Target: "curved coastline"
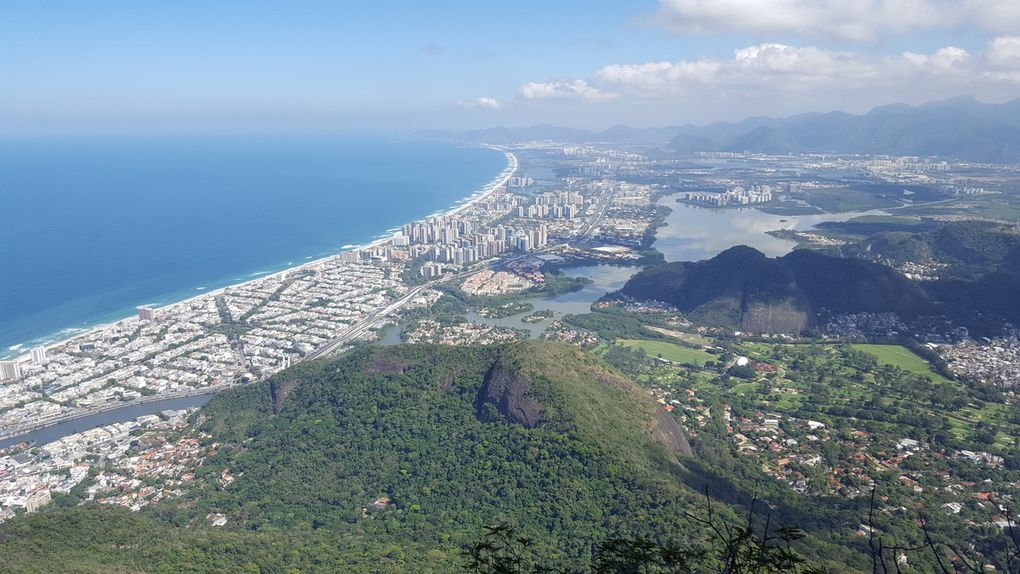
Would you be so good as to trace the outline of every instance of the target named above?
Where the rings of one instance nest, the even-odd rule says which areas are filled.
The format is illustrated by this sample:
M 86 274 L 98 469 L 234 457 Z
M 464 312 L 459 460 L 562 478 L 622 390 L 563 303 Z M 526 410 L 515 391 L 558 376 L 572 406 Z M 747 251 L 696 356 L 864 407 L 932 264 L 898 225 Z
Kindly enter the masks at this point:
M 395 232 L 385 231 L 368 242 L 359 244 L 345 244 L 340 251 L 317 257 L 301 257 L 299 264 L 288 264 L 282 269 L 255 272 L 238 281 L 234 281 L 211 290 L 204 286 L 195 287 L 197 294 L 160 305 L 152 305 L 156 309 L 167 309 L 206 297 L 214 297 L 221 294 L 226 290 L 240 285 L 316 265 L 336 257 L 346 251 L 365 249 L 381 245 L 389 241 L 399 233 L 399 229 Z M 31 349 L 40 347 L 47 348 L 63 345 L 79 337 L 133 319 L 132 315 L 124 314 L 117 318 L 104 321 L 94 325 L 65 327 L 50 335 L 45 335 L 29 341 L 20 342 L 0 351 L 0 360 L 24 361 L 31 357 Z M 508 161 L 506 167 L 488 183 L 464 198 L 454 203 L 445 210 L 424 215 L 421 219 L 455 214 L 487 197 L 506 184 L 520 166 L 515 155 L 506 149 L 498 146 L 485 145 L 478 146 L 503 153 Z M 10 354 L 13 350 L 18 354 Z
M 175 393 L 161 394 L 134 400 L 115 405 L 103 405 L 97 408 L 85 409 L 33 422 L 10 432 L 0 433 L 0 443 L 6 444 L 20 437 L 58 424 L 99 414 L 135 407 L 149 403 L 159 403 L 164 400 L 185 397 L 212 394 L 234 387 L 235 382 L 211 387 L 202 387 Z M 168 309 L 208 297 L 215 297 L 230 288 L 265 279 L 271 276 L 286 274 L 296 270 L 321 264 L 335 258 L 340 257 L 343 252 L 380 246 L 390 241 L 402 231 L 398 230 L 394 231 L 390 230 L 373 241 L 344 249 L 339 252 L 291 266 L 283 270 L 241 281 L 210 291 L 203 291 L 197 295 L 157 308 Z M 507 167 L 483 187 L 439 214 L 441 216 L 456 214 L 495 193 L 505 186 L 519 167 L 519 162 L 513 153 L 505 149 L 494 146 L 483 146 L 504 153 L 507 160 Z M 81 336 L 130 321 L 138 321 L 138 317 L 126 317 L 116 321 L 112 321 L 76 332 L 73 336 L 45 345 L 46 348 L 67 344 Z M 31 358 L 30 350 L 14 360 L 25 360 Z M 424 217 L 436 217 L 435 213 Z

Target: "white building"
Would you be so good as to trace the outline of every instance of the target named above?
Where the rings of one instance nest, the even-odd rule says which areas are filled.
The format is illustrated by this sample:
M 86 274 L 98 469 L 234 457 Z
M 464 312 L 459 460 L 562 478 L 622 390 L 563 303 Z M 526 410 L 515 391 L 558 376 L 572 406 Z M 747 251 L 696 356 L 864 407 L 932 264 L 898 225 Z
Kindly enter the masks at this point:
M 22 378 L 22 372 L 20 363 L 17 361 L 0 361 L 0 381 L 15 380 Z
M 25 508 L 27 513 L 32 513 L 36 511 L 41 507 L 51 502 L 51 491 L 47 488 L 43 488 L 33 492 L 26 497 Z

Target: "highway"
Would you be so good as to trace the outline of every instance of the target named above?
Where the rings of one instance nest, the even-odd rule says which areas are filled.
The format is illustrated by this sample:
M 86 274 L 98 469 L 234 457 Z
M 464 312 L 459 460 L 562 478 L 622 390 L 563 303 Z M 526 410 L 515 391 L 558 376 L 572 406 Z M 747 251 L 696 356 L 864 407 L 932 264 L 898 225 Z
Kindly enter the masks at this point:
M 348 330 L 307 355 L 300 361 L 308 361 L 328 355 L 339 350 L 355 340 L 367 331 L 378 325 L 382 320 L 402 307 L 423 291 L 441 282 L 464 278 L 475 274 L 488 267 L 488 265 L 484 265 L 479 268 L 445 276 L 439 279 L 412 288 L 409 292 L 389 305 L 371 313 Z
M 571 243 L 586 240 L 592 231 L 602 220 L 611 205 L 616 192 L 616 188 L 612 187 L 605 197 L 605 202 L 598 208 L 598 213 L 583 227 L 581 231 Z
M 312 360 L 332 353 L 347 345 L 375 326 L 389 315 L 399 309 L 423 291 L 437 282 L 429 282 L 415 287 L 405 295 L 384 308 L 374 311 L 353 326 L 347 331 L 305 356 L 302 361 Z

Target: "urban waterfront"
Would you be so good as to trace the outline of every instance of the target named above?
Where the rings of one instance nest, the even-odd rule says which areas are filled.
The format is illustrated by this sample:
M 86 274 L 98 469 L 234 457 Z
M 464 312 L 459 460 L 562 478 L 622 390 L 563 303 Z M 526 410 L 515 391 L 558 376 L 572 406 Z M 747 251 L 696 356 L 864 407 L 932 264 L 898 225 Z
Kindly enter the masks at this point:
M 145 415 L 155 414 L 168 410 L 179 410 L 200 407 L 212 399 L 212 393 L 185 397 L 171 398 L 144 403 L 136 403 L 58 423 L 12 438 L 0 440 L 0 449 L 24 442 L 29 442 L 42 445 L 98 427 L 132 420 Z
M 879 212 L 826 213 L 814 215 L 782 216 L 765 213 L 754 207 L 740 208 L 703 208 L 676 202 L 672 194 L 659 200 L 658 205 L 668 207 L 671 211 L 665 220 L 666 225 L 657 229 L 653 247 L 661 252 L 667 261 L 693 261 L 707 259 L 734 245 L 748 245 L 772 257 L 781 256 L 791 251 L 797 244 L 793 241 L 772 236 L 767 232 L 780 229 L 807 230 L 824 221 L 843 221 L 857 216 L 874 214 Z M 548 327 L 563 315 L 588 313 L 592 304 L 602 297 L 623 287 L 627 280 L 639 271 L 640 267 L 619 265 L 590 265 L 564 269 L 563 274 L 569 278 L 582 277 L 592 281 L 578 290 L 549 297 L 533 297 L 520 301 L 531 306 L 530 310 L 499 318 L 486 317 L 471 309 L 465 316 L 466 321 L 493 327 L 527 330 L 531 339 L 539 338 Z M 398 325 L 389 329 L 378 343 L 384 345 L 400 344 L 404 325 Z M 524 317 L 543 311 L 552 312 L 552 317 L 531 321 L 521 321 Z
M 0 359 L 22 355 L 33 346 L 63 340 L 87 329 L 131 316 L 139 305 L 162 306 L 337 253 L 346 245 L 367 243 L 391 228 L 444 209 L 481 188 L 507 166 L 504 154 L 485 148 L 371 138 L 300 137 L 246 138 L 208 136 L 174 138 L 158 142 L 141 138 L 108 138 L 0 140 L 0 211 L 20 213 L 0 227 Z

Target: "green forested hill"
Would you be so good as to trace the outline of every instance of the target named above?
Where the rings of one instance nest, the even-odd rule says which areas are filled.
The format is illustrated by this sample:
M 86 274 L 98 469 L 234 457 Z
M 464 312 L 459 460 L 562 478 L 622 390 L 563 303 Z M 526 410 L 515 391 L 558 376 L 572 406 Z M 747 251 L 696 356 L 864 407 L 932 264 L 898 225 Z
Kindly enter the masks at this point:
M 460 550 L 480 537 L 486 525 L 508 521 L 536 540 L 536 550 L 551 565 L 588 565 L 595 543 L 620 535 L 663 541 L 689 541 L 697 532 L 683 513 L 696 510 L 699 494 L 681 480 L 690 447 L 675 421 L 641 389 L 593 357 L 565 344 L 527 343 L 501 347 L 469 348 L 414 346 L 365 349 L 336 360 L 299 365 L 262 384 L 226 392 L 209 403 L 199 414 L 197 425 L 210 434 L 216 451 L 198 471 L 198 485 L 185 495 L 139 513 L 94 506 L 64 510 L 54 508 L 1 526 L 0 561 L 13 571 L 152 572 L 205 571 L 324 571 L 453 571 L 461 564 Z M 208 526 L 207 513 L 223 512 L 230 520 L 221 530 Z M 225 469 L 237 480 L 225 488 L 218 479 Z
M 248 528 L 278 527 L 356 529 L 381 538 L 398 532 L 397 538 L 449 550 L 479 534 L 483 525 L 505 518 L 520 518 L 525 529 L 568 557 L 584 550 L 575 541 L 633 527 L 657 535 L 678 531 L 685 493 L 669 477 L 678 464 L 677 455 L 654 440 L 656 405 L 632 384 L 571 347 L 551 345 L 522 345 L 505 348 L 404 347 L 363 352 L 325 367 L 315 366 L 288 372 L 286 377 L 300 382 L 286 397 L 273 403 L 266 392 L 255 402 L 250 392 L 220 398 L 203 411 L 204 427 L 218 437 L 242 442 L 243 448 L 222 448 L 207 467 L 207 473 L 226 468 L 239 479 L 228 489 L 200 493 L 199 508 L 227 513 Z M 377 511 L 372 503 L 385 497 L 392 502 Z M 634 524 L 628 517 L 645 515 L 645 524 Z
M 932 300 L 922 288 L 891 268 L 875 263 L 853 259 L 833 257 L 805 250 L 798 250 L 780 258 L 768 258 L 760 252 L 747 246 L 735 246 L 708 260 L 695 262 L 673 262 L 651 267 L 632 277 L 623 288 L 624 293 L 639 299 L 654 299 L 672 304 L 692 318 L 706 325 L 730 327 L 759 332 L 779 332 L 798 333 L 803 329 L 814 325 L 818 313 L 824 309 L 837 313 L 850 312 L 895 312 L 908 316 L 935 311 Z
M 981 221 L 964 221 L 944 224 L 934 229 L 917 232 L 898 231 L 877 233 L 841 249 L 848 257 L 873 258 L 878 257 L 895 262 L 910 262 L 922 264 L 937 264 L 947 266 L 938 270 L 940 275 L 963 279 L 972 279 L 996 271 L 1020 274 L 1020 234 L 1015 226 Z
M 653 543 L 639 548 L 710 549 L 709 558 L 725 544 L 720 532 L 738 532 L 750 517 L 756 530 L 796 524 L 807 533 L 793 548 L 830 574 L 868 571 L 867 540 L 856 533 L 868 517 L 868 500 L 801 495 L 763 473 L 759 461 L 734 454 L 721 404 L 712 399 L 707 426 L 695 427 L 694 449 L 675 420 L 643 390 L 600 359 L 571 346 L 545 342 L 522 342 L 490 347 L 403 346 L 365 348 L 337 359 L 300 364 L 265 382 L 220 394 L 196 415 L 196 431 L 210 450 L 194 481 L 179 495 L 137 512 L 93 504 L 72 508 L 49 507 L 0 525 L 0 564 L 5 572 L 264 572 L 453 572 L 468 563 L 462 552 L 482 539 L 488 525 L 509 524 L 532 541 L 530 562 L 569 572 L 656 572 L 685 570 L 592 569 L 602 543 L 619 539 Z M 890 537 L 910 522 L 903 516 L 882 516 L 882 526 Z M 915 572 L 932 571 L 923 554 L 917 554 Z M 709 516 L 728 528 L 710 532 L 703 521 Z M 209 517 L 221 514 L 229 519 L 224 527 L 213 527 Z M 703 488 L 715 499 L 709 515 Z

